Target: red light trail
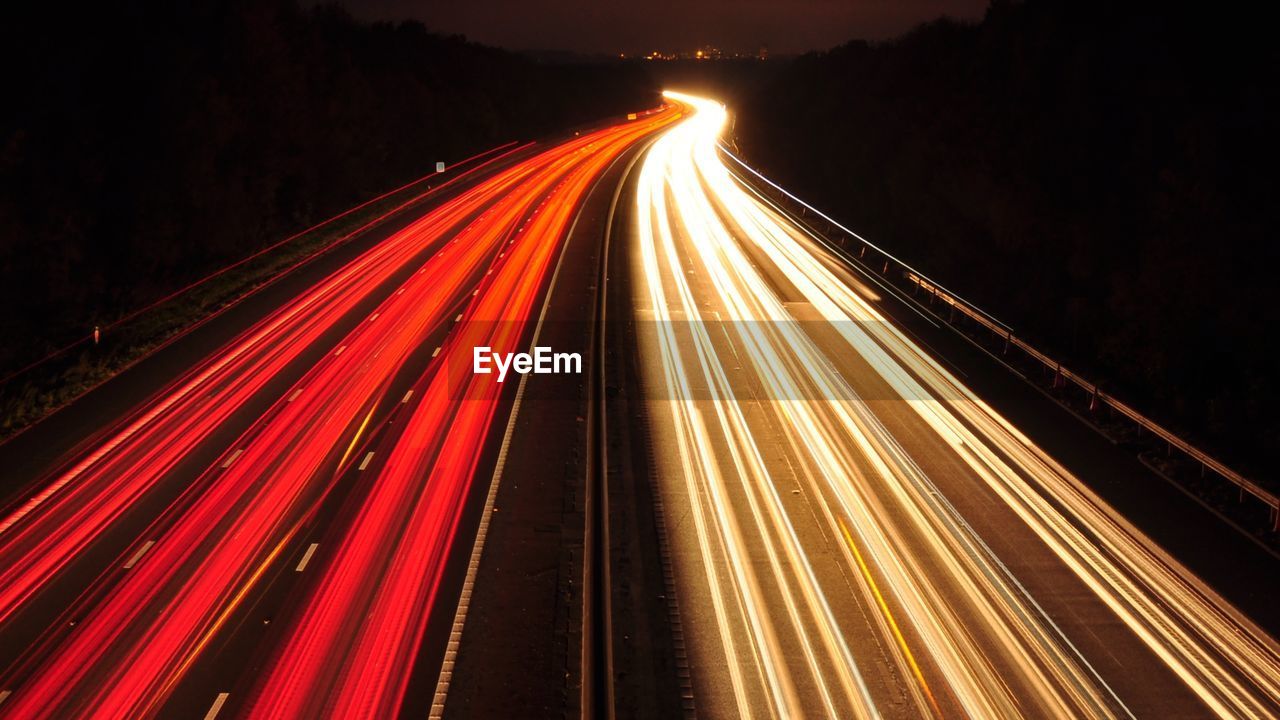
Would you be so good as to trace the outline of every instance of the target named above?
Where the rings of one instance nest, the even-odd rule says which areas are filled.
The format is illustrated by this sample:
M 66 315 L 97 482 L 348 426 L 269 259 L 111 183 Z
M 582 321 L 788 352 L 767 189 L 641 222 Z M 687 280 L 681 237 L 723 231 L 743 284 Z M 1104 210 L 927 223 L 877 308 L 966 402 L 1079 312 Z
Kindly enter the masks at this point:
M 671 110 L 581 136 L 510 166 L 396 233 L 253 327 L 148 402 L 0 522 L 0 623 L 14 614 L 114 522 L 156 487 L 178 463 L 286 366 L 316 344 L 333 325 L 428 247 L 440 246 L 401 286 L 331 349 L 172 503 L 77 603 L 86 607 L 74 627 L 52 627 L 28 656 L 4 673 L 5 712 L 21 717 L 119 717 L 157 714 L 179 682 L 272 565 L 287 556 L 302 530 L 345 472 L 366 469 L 372 456 L 359 452 L 386 414 L 388 385 L 430 337 L 450 334 L 416 385 L 405 422 L 379 441 L 373 479 L 348 531 L 312 563 L 318 577 L 254 697 L 254 714 L 276 717 L 394 713 L 401 702 L 501 392 L 491 376 L 455 378 L 446 369 L 468 367 L 474 344 L 506 353 L 517 350 L 571 219 L 594 181 L 623 150 L 678 115 Z
M 432 608 L 467 492 L 496 408 L 500 388 L 493 376 L 468 374 L 473 347 L 486 344 L 499 353 L 517 350 L 538 294 L 576 208 L 594 180 L 622 150 L 651 130 L 649 123 L 612 137 L 593 140 L 605 144 L 589 153 L 567 176 L 553 176 L 555 186 L 535 188 L 500 221 L 510 247 L 464 315 L 469 319 L 420 382 L 422 398 L 399 437 L 389 448 L 388 463 L 324 575 L 303 619 L 297 624 L 261 687 L 253 713 L 271 717 L 391 715 L 398 709 L 415 655 Z M 516 230 L 520 216 L 545 196 L 532 217 Z M 666 116 L 650 122 L 664 125 Z

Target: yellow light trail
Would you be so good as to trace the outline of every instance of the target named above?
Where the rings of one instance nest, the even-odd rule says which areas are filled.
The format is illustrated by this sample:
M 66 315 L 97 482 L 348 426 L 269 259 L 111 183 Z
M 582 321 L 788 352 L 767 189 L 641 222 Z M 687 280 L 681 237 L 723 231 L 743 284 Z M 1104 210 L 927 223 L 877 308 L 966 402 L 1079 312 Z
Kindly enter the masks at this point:
M 715 146 L 727 115 L 721 104 L 668 92 L 694 112 L 652 146 L 642 167 L 637 193 L 635 296 L 654 433 L 673 453 L 661 460 L 662 491 L 689 508 L 687 531 L 676 541 L 678 575 L 711 609 L 712 625 L 691 633 L 694 653 L 722 672 L 699 688 L 716 706 L 743 716 L 823 716 L 1122 717 L 1185 699 L 1220 717 L 1273 717 L 1280 709 L 1280 654 L 1275 643 L 1164 554 L 884 318 L 853 277 L 808 236 L 730 173 Z M 957 491 L 983 498 L 999 532 L 1018 536 L 1026 557 L 1000 556 L 961 510 Z M 1094 624 L 1121 630 L 1101 644 L 1145 663 L 1138 671 L 1182 686 L 1139 691 L 1100 656 Z M 1068 627 L 1026 583 L 1044 581 L 1010 565 L 1045 569 L 1086 620 Z
M 939 716 L 943 714 L 928 688 L 927 683 L 906 642 L 884 598 L 875 582 L 870 569 L 864 561 L 851 534 L 843 521 L 839 521 L 840 529 L 847 544 L 853 552 L 856 561 L 890 627 L 897 642 L 916 679 L 919 683 L 932 708 Z

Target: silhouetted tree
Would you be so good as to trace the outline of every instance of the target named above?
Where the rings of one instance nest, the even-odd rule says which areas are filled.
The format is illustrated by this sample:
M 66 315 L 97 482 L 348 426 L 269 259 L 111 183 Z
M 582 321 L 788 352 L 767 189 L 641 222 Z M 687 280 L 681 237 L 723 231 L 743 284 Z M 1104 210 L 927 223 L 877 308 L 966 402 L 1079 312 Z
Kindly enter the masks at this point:
M 1263 349 L 1277 331 L 1273 273 L 1278 265 L 1275 130 L 1277 47 L 1269 27 L 1240 7 L 1061 0 L 993 3 L 981 24 L 935 21 L 887 44 L 854 43 L 798 59 L 743 106 L 736 128 L 747 154 L 783 182 L 911 260 L 1074 364 L 1112 381 L 1117 391 L 1179 425 L 1251 455 L 1267 473 L 1280 433 L 1274 409 L 1280 398 L 1275 359 Z
M 0 128 L 0 337 L 0 370 L 11 369 L 93 326 L 157 298 L 216 267 L 403 181 L 428 173 L 436 161 L 457 158 L 513 139 L 529 139 L 591 120 L 652 105 L 657 99 L 641 71 L 624 65 L 541 65 L 524 57 L 430 32 L 418 22 L 362 24 L 334 4 L 302 9 L 291 0 L 131 0 L 77 5 L 30 3 L 6 10 L 0 24 L 0 64 L 5 70 Z

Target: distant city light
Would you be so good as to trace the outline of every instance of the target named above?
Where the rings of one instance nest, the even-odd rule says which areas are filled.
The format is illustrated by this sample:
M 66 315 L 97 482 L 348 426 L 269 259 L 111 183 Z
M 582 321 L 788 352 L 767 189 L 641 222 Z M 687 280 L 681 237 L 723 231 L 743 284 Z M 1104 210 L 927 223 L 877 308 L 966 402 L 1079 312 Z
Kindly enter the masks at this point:
M 714 60 L 767 60 L 769 52 L 767 46 L 760 46 L 755 52 L 725 51 L 713 45 L 704 45 L 691 50 L 666 51 L 655 49 L 640 56 L 647 61 L 666 61 L 689 60 L 699 61 Z M 626 56 L 620 53 L 620 57 Z

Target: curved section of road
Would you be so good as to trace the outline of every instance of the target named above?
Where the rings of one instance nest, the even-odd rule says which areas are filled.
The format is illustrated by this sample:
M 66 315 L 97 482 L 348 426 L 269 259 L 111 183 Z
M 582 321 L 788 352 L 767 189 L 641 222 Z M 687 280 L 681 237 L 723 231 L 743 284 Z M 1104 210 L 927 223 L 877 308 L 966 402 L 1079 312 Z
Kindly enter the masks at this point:
M 499 355 L 522 350 L 522 339 L 534 317 L 536 301 L 573 215 L 595 178 L 627 147 L 673 117 L 668 113 L 591 141 L 576 153 L 572 169 L 551 175 L 545 185 L 527 184 L 527 197 L 514 198 L 517 209 L 504 247 L 463 314 L 463 325 L 444 345 L 438 358 L 415 388 L 420 399 L 398 433 L 387 438 L 379 452 L 387 458 L 355 521 L 324 570 L 305 613 L 292 630 L 255 699 L 252 714 L 273 717 L 395 715 L 428 620 L 485 437 L 489 434 L 501 388 L 492 375 L 473 375 L 470 370 L 474 347 L 486 346 Z M 471 239 L 464 233 L 458 240 L 464 248 Z
M 501 353 L 520 349 L 534 304 L 547 287 L 548 268 L 585 189 L 622 150 L 675 118 L 676 110 L 666 110 L 574 138 L 503 169 L 384 241 L 252 328 L 136 411 L 98 444 L 72 459 L 0 522 L 0 624 L 15 616 L 131 508 L 172 478 L 172 469 L 234 411 L 372 290 L 392 278 L 427 247 L 439 249 L 322 358 L 144 529 L 124 555 L 85 583 L 70 609 L 0 673 L 0 715 L 19 717 L 139 717 L 159 715 L 206 653 L 237 628 L 235 619 L 284 563 L 309 572 L 289 617 L 279 618 L 258 688 L 248 695 L 208 697 L 214 712 L 276 717 L 389 716 L 399 713 L 478 464 L 504 392 L 493 376 L 470 375 L 472 346 L 486 345 Z M 341 503 L 339 532 L 322 546 L 299 547 L 322 506 Z M 394 380 L 406 373 L 420 377 L 404 395 L 389 395 Z M 422 349 L 440 343 L 422 365 Z M 342 484 L 357 488 L 336 498 Z
M 658 140 L 646 158 L 639 187 L 635 291 L 650 415 L 659 444 L 673 449 L 659 464 L 684 607 L 693 609 L 685 623 L 699 706 L 719 715 L 786 717 L 1275 717 L 1280 711 L 1280 651 L 1275 643 L 1163 554 L 878 312 L 875 293 L 730 173 L 715 147 L 726 113 L 717 102 L 671 94 L 697 112 Z

